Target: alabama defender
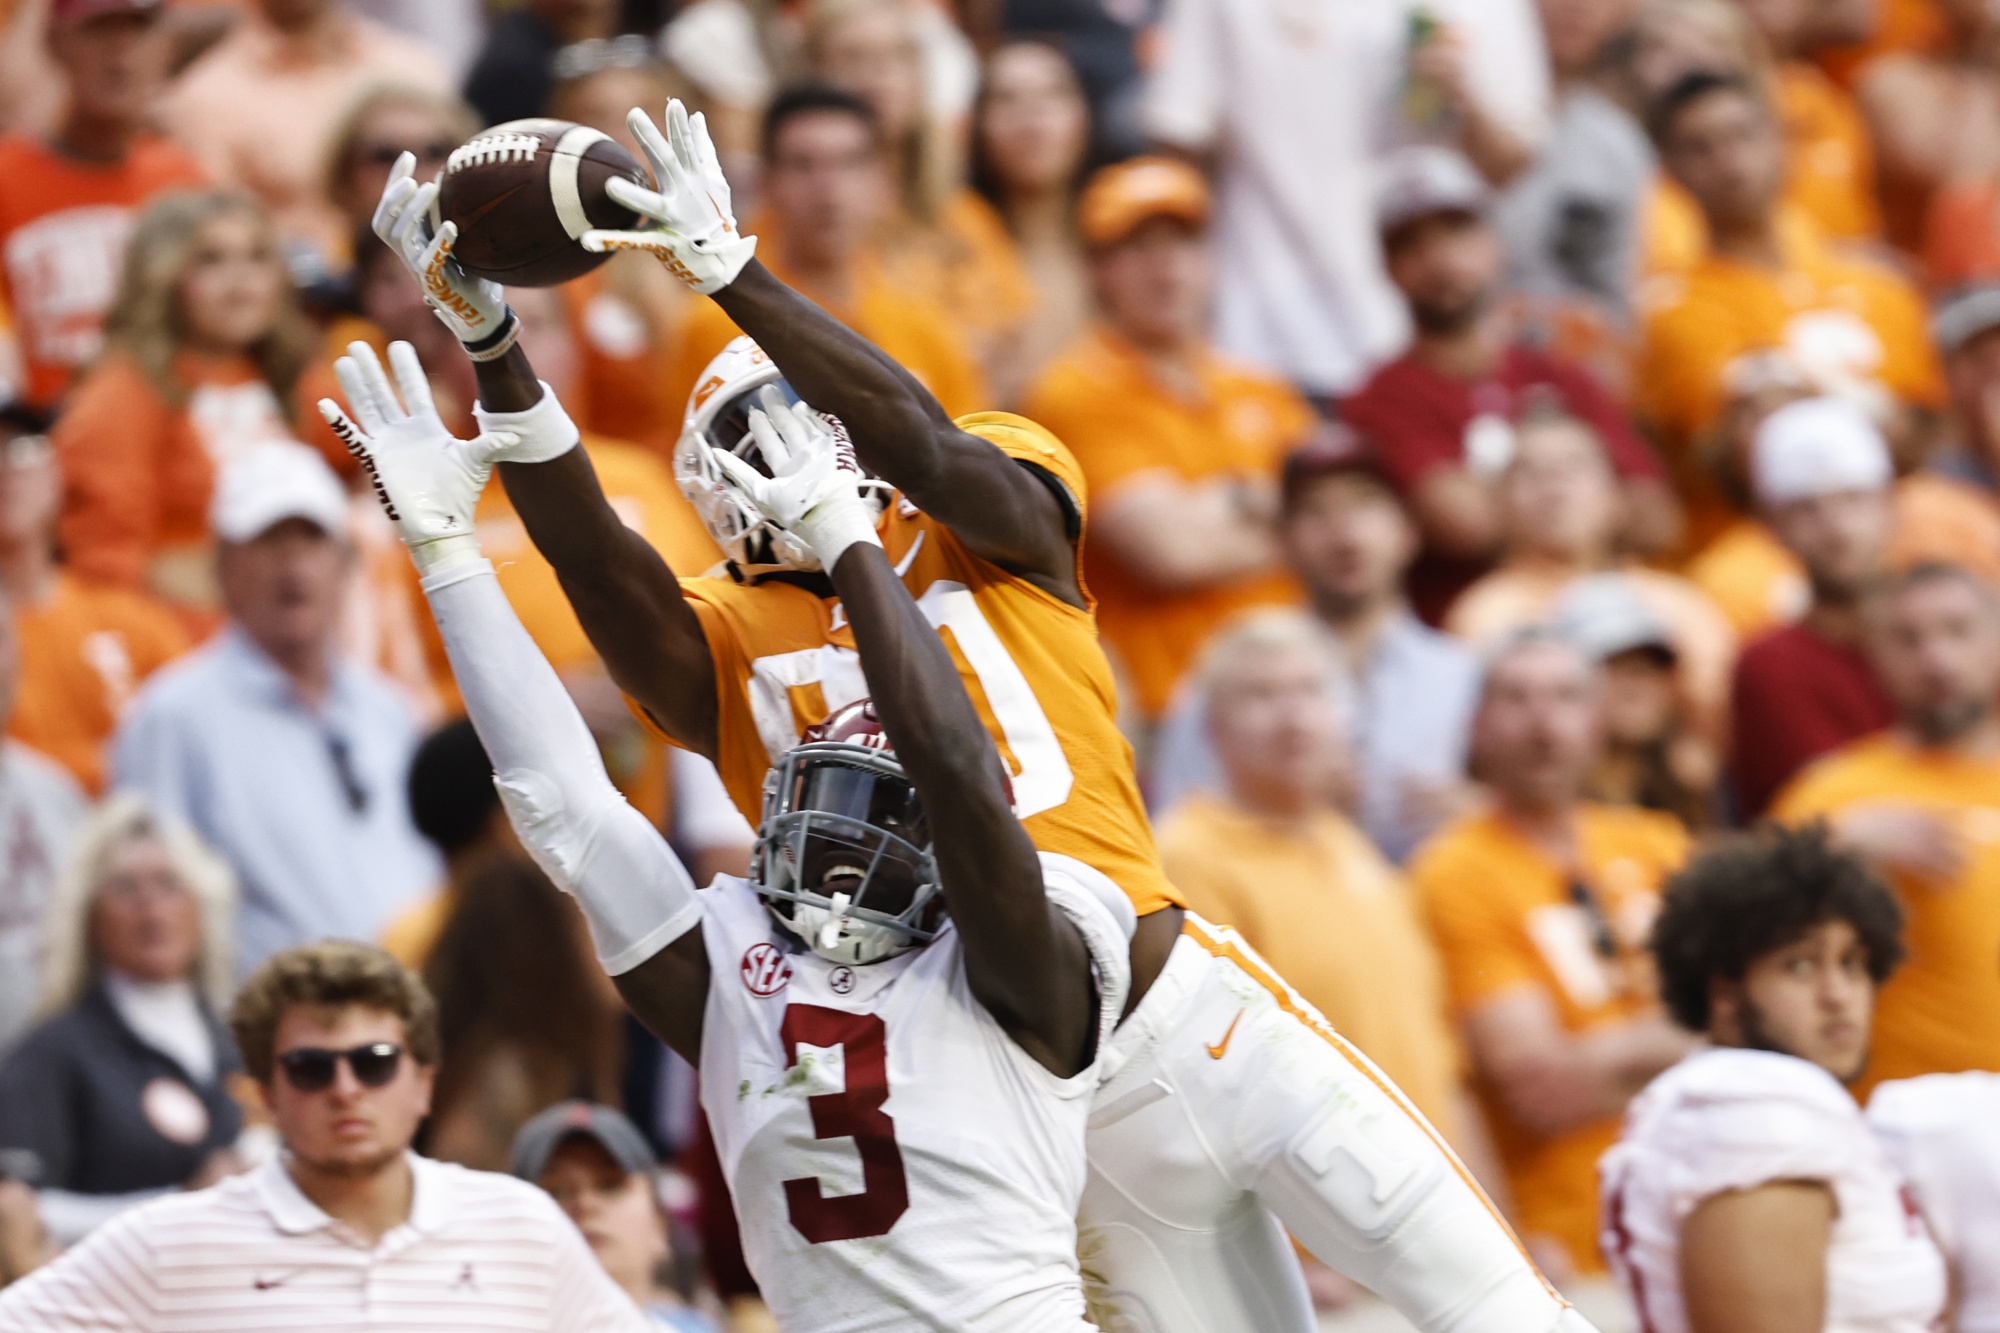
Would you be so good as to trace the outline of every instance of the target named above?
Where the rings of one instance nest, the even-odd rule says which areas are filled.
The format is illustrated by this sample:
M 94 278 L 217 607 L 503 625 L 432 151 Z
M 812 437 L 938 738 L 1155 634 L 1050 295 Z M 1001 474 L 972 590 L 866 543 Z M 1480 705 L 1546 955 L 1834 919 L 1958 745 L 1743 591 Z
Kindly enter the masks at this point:
M 647 126 L 654 173 L 673 198 L 641 191 L 649 216 L 685 215 L 668 230 L 587 235 L 586 244 L 651 249 L 715 297 L 770 355 L 742 345 L 721 356 L 696 388 L 678 470 L 737 562 L 732 579 L 678 582 L 603 502 L 569 423 L 516 348 L 478 349 L 482 423 L 520 437 L 502 456 L 509 493 L 613 674 L 677 742 L 719 760 L 740 805 L 774 755 L 855 688 L 843 606 L 719 459 L 756 459 L 744 399 L 767 383 L 831 409 L 869 470 L 899 487 L 880 522 L 883 543 L 952 653 L 1013 773 L 1017 808 L 1038 846 L 1090 863 L 1130 894 L 1140 918 L 1132 952 L 1135 992 L 1146 995 L 1113 1042 L 1120 1078 L 1099 1097 L 1080 1235 L 1096 1308 L 1116 1328 L 1310 1330 L 1315 1324 L 1285 1227 L 1328 1263 L 1375 1289 L 1424 1329 L 1587 1327 L 1540 1278 L 1456 1160 L 1390 1084 L 1227 931 L 1188 922 L 1158 866 L 1077 565 L 1086 507 L 1079 469 L 1049 433 L 1020 418 L 987 413 L 952 422 L 909 374 L 754 263 L 728 212 L 728 192 L 702 130 L 673 104 L 671 147 Z M 476 307 L 481 328 L 507 324 L 499 291 L 467 278 L 450 258 L 450 235 L 424 239 L 428 191 L 399 171 L 385 193 L 376 228 L 436 294 L 441 316 Z
M 747 1257 L 782 1328 L 822 1333 L 924 1326 L 1010 1333 L 1088 1331 L 1073 1220 L 1085 1179 L 1084 1126 L 1109 1036 L 1126 997 L 1129 907 L 1120 891 L 1080 863 L 1039 854 L 1012 814 L 1000 761 L 942 645 L 882 554 L 869 508 L 828 432 L 775 399 L 749 423 L 777 476 L 750 478 L 759 498 L 830 571 L 851 619 L 874 698 L 848 705 L 785 753 L 768 786 L 753 882 L 723 876 L 699 894 L 662 838 L 613 789 L 582 720 L 509 607 L 472 533 L 471 516 L 502 435 L 457 441 L 441 425 L 412 347 L 391 345 L 401 402 L 368 347 L 357 342 L 335 368 L 359 425 L 326 400 L 320 409 L 369 473 L 416 564 L 514 827 L 544 870 L 583 906 L 600 956 L 637 1015 L 703 1071 L 703 1100 L 742 1225 Z
M 1901 910 L 1889 890 L 1859 859 L 1830 845 L 1823 825 L 1799 830 L 1768 828 L 1704 851 L 1670 882 L 1651 938 L 1665 1003 L 1676 1020 L 1712 1043 L 1656 1077 L 1629 1105 L 1620 1141 L 1602 1158 L 1603 1248 L 1637 1308 L 1640 1327 L 1660 1333 L 1919 1333 L 1937 1327 L 1947 1296 L 1946 1263 L 1847 1087 L 1866 1067 L 1874 993 L 1901 959 Z

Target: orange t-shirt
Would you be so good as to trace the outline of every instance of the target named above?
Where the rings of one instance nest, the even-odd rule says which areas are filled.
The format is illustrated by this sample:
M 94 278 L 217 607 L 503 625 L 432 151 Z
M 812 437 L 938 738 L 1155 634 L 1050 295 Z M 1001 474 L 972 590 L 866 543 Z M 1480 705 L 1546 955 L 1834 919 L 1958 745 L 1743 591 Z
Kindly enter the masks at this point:
M 1655 1013 L 1658 997 L 1645 947 L 1662 884 L 1684 861 L 1690 844 L 1685 830 L 1669 816 L 1633 808 L 1585 804 L 1577 812 L 1581 877 L 1594 892 L 1618 945 L 1618 957 L 1608 960 L 1594 950 L 1591 919 L 1570 895 L 1571 875 L 1494 812 L 1475 814 L 1448 826 L 1418 850 L 1408 869 L 1442 957 L 1454 1011 L 1462 1017 L 1507 992 L 1532 988 L 1548 996 L 1567 1032 L 1583 1032 Z M 1618 1137 L 1619 1117 L 1610 1116 L 1550 1138 L 1540 1138 L 1515 1122 L 1493 1088 L 1480 1079 L 1477 1086 L 1514 1194 L 1520 1231 L 1558 1241 L 1581 1269 L 1599 1269 L 1596 1160 Z
M 986 407 L 980 374 L 952 320 L 943 309 L 888 282 L 877 266 L 865 261 L 857 266 L 852 305 L 838 308 L 820 301 L 838 320 L 875 345 L 915 376 L 954 417 Z M 706 365 L 742 332 L 713 301 L 695 303 L 674 347 L 664 398 L 681 414 Z M 793 281 L 771 261 L 765 261 L 786 282 Z M 817 301 L 816 293 L 801 286 L 802 293 Z
M 1782 236 L 1783 268 L 1772 271 L 1708 254 L 1683 273 L 1658 275 L 1646 284 L 1641 349 L 1635 379 L 1639 412 L 1653 423 L 1689 514 L 1689 549 L 1697 550 L 1726 526 L 1732 512 L 1699 458 L 1698 437 L 1715 423 L 1729 400 L 1732 377 L 1746 357 L 1779 352 L 1828 390 L 1846 386 L 1881 391 L 1902 402 L 1938 408 L 1944 400 L 1942 374 L 1928 334 L 1927 311 L 1921 296 L 1901 277 L 1881 265 L 1843 253 L 1797 227 Z
M 1006 335 L 1023 327 L 1037 304 L 1037 293 L 1013 239 L 990 204 L 971 189 L 961 189 L 943 203 L 933 234 L 927 235 L 913 225 L 897 229 L 893 240 L 876 248 L 890 283 L 907 292 L 914 292 L 937 307 L 954 313 L 961 325 L 977 336 Z
M 115 298 L 122 273 L 126 243 L 139 208 L 167 189 L 200 187 L 205 177 L 191 156 L 170 141 L 149 135 L 138 140 L 119 164 L 92 164 L 65 156 L 34 137 L 18 134 L 0 140 L 0 296 L 12 310 L 26 376 L 23 399 L 38 408 L 49 409 L 102 347 L 102 324 Z
M 1927 280 L 1935 292 L 1948 292 L 1962 285 L 2000 278 L 2000 176 L 1946 182 L 1933 195 L 1925 221 L 1922 255 Z
M 288 414 L 253 363 L 243 357 L 211 358 L 184 351 L 175 357 L 170 373 L 186 392 L 185 402 L 172 404 L 129 356 L 113 352 L 80 380 L 52 434 L 63 469 L 65 489 L 58 531 L 68 567 L 83 578 L 136 589 L 146 586 L 179 605 L 202 610 L 214 606 L 207 514 L 217 470 L 250 447 L 295 435 Z M 338 473 L 351 474 L 355 465 L 345 450 L 309 435 Z
M 1222 478 L 1254 479 L 1275 485 L 1284 457 L 1305 438 L 1313 423 L 1312 410 L 1284 381 L 1209 354 L 1201 361 L 1199 395 L 1185 400 L 1157 380 L 1137 350 L 1102 324 L 1050 364 L 1028 393 L 1026 411 L 1071 446 L 1098 507 L 1115 498 L 1122 486 L 1160 471 L 1191 484 Z M 1160 714 L 1213 631 L 1230 616 L 1251 606 L 1300 600 L 1296 579 L 1281 569 L 1189 590 L 1163 590 L 1148 585 L 1100 543 L 1086 553 L 1086 572 L 1098 601 L 1100 630 L 1131 684 L 1139 710 L 1148 717 Z
M 1893 525 L 1884 557 L 1890 569 L 1900 570 L 1928 562 L 1956 563 L 2000 584 L 2000 504 L 1975 485 L 1927 470 L 1913 474 L 1896 483 L 1892 504 Z M 1805 611 L 1811 596 L 1803 567 L 1759 521 L 1742 516 L 1687 565 L 1687 577 L 1716 600 L 1746 642 L 1764 630 L 1793 621 Z
M 1298 823 L 1268 820 L 1217 796 L 1197 795 L 1175 806 L 1158 831 L 1161 856 L 1174 883 L 1187 893 L 1189 906 L 1211 922 L 1233 927 L 1349 1040 L 1374 1059 L 1447 1139 L 1462 1144 L 1460 1081 L 1463 1063 L 1449 1017 L 1441 968 L 1408 885 L 1359 829 L 1334 811 L 1321 811 Z
M 1864 66 L 1879 56 L 1894 52 L 1924 52 L 1937 50 L 1948 35 L 1945 21 L 1934 0 L 1878 0 L 1872 35 L 1866 41 L 1837 47 L 1825 47 L 1815 53 L 1815 60 L 1842 87 L 1851 87 Z
M 14 604 L 18 679 L 8 735 L 62 763 L 91 794 L 101 794 L 106 779 L 104 748 L 137 684 L 192 645 L 179 619 L 161 603 L 124 589 L 93 585 L 59 573 L 50 598 L 39 604 Z
M 1132 750 L 1116 726 L 1116 693 L 1091 610 L 1071 605 L 971 553 L 949 529 L 898 498 L 884 515 L 880 531 L 886 555 L 903 571 L 904 583 L 948 643 L 962 679 L 1009 772 L 1016 811 L 1039 848 L 1081 859 L 1126 889 L 1141 916 L 1182 901 L 1163 873 L 1136 780 Z M 735 805 L 754 824 L 761 820 L 763 776 L 806 729 L 867 692 L 852 635 L 837 601 L 783 580 L 744 585 L 723 577 L 683 579 L 683 592 L 702 624 L 719 682 L 718 768 Z M 1083 513 L 1086 495 L 1082 471 L 1069 451 L 1047 430 L 1011 414 L 983 413 L 959 419 L 958 426 L 1058 479 Z
M 1908 956 L 1877 994 L 1870 1061 L 1856 1094 L 1864 1099 L 1877 1083 L 1935 1072 L 2000 1069 L 2000 762 L 1922 749 L 1892 732 L 1856 742 L 1814 763 L 1776 798 L 1772 817 L 1794 824 L 1874 801 L 1914 804 L 1942 817 L 1959 831 L 1967 856 L 1965 871 L 1951 883 L 1894 876 L 1890 881 L 1906 913 L 1903 939 Z
M 658 293 L 628 291 L 612 274 L 621 257 L 559 288 L 580 353 L 580 373 L 575 390 L 565 392 L 565 401 L 581 427 L 594 434 L 639 444 L 668 460 L 684 419 L 686 394 L 675 396 L 676 345 L 680 328 L 698 302 L 662 269 L 656 271 L 665 285 Z M 651 265 L 642 255 L 633 258 Z

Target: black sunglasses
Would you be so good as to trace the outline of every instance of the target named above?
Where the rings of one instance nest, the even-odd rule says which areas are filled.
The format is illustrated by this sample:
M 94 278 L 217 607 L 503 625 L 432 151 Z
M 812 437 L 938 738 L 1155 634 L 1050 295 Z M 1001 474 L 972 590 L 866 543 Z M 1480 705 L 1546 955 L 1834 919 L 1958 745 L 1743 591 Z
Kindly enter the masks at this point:
M 358 1082 L 368 1088 L 382 1088 L 396 1077 L 404 1050 L 394 1043 L 376 1042 L 344 1050 L 308 1047 L 291 1050 L 278 1055 L 275 1060 L 293 1089 L 305 1093 L 322 1092 L 333 1085 L 340 1061 L 346 1061 Z

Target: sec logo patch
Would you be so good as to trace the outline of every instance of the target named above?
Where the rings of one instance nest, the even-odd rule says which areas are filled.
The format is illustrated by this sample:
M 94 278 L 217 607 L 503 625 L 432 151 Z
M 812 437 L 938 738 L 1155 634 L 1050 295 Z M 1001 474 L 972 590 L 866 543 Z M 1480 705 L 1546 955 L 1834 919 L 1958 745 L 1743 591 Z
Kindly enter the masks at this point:
M 744 984 L 752 994 L 761 997 L 769 997 L 785 989 L 792 975 L 792 969 L 788 959 L 780 950 L 770 943 L 758 943 L 750 947 L 743 956 L 739 971 Z

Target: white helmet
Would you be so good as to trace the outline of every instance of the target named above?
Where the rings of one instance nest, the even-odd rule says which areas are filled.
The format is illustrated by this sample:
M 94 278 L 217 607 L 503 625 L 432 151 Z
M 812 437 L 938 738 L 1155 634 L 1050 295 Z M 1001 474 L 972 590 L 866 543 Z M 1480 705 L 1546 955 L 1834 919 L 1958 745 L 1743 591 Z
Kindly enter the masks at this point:
M 689 398 L 680 437 L 673 452 L 676 482 L 726 556 L 745 574 L 820 569 L 818 558 L 796 536 L 770 523 L 714 460 L 716 452 L 729 453 L 766 472 L 747 422 L 759 389 L 774 384 L 789 403 L 802 403 L 771 358 L 747 335 L 732 340 L 705 368 Z M 832 430 L 845 439 L 845 426 L 829 413 L 813 413 Z M 871 482 L 879 508 L 885 507 L 891 488 L 884 483 Z

